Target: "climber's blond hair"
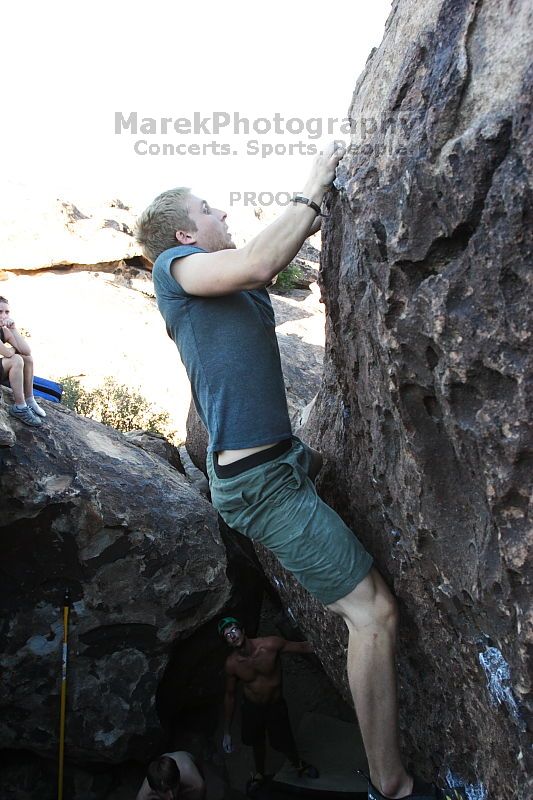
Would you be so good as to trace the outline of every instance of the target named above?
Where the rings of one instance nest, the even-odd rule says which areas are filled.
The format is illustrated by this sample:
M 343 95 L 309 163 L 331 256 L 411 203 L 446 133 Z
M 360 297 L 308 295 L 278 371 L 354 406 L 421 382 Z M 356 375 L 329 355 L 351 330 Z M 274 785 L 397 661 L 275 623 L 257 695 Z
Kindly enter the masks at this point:
M 178 245 L 175 234 L 177 230 L 192 232 L 197 231 L 197 226 L 189 216 L 187 200 L 190 194 L 190 189 L 185 187 L 178 187 L 164 192 L 157 196 L 147 208 L 141 213 L 136 222 L 135 235 L 146 258 L 153 262 L 165 250 Z

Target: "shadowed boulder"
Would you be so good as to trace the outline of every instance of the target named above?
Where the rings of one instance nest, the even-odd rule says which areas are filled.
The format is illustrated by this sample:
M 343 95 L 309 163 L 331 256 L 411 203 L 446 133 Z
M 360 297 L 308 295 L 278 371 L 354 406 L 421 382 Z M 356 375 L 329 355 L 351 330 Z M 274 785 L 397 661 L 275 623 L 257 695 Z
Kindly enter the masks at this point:
M 213 508 L 179 472 L 106 426 L 82 418 L 60 406 L 44 402 L 48 417 L 38 431 L 13 422 L 17 443 L 4 452 L 0 478 L 2 554 L 0 590 L 4 623 L 0 636 L 2 687 L 1 746 L 50 755 L 56 751 L 60 685 L 63 595 L 68 587 L 72 604 L 69 641 L 67 747 L 71 760 L 120 762 L 126 758 L 144 759 L 160 733 L 154 702 L 157 684 L 163 673 L 170 645 L 183 641 L 186 655 L 186 638 L 223 608 L 231 591 L 225 574 L 226 558 Z

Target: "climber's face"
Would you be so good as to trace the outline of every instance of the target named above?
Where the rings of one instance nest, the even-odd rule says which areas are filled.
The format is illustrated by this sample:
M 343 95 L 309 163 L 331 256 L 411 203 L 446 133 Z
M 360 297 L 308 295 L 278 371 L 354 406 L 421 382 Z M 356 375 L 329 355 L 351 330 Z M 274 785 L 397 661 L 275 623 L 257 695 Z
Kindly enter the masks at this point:
M 235 249 L 236 245 L 233 241 L 226 222 L 227 215 L 225 211 L 212 207 L 204 200 L 193 195 L 189 195 L 187 201 L 187 209 L 189 218 L 194 224 L 196 229 L 192 231 L 176 230 L 176 238 L 179 243 L 185 245 L 195 245 L 202 248 L 208 252 L 215 252 L 227 249 Z
M 245 639 L 245 635 L 241 628 L 237 624 L 233 623 L 225 629 L 223 634 L 224 638 L 228 644 L 232 647 L 239 647 L 243 644 Z

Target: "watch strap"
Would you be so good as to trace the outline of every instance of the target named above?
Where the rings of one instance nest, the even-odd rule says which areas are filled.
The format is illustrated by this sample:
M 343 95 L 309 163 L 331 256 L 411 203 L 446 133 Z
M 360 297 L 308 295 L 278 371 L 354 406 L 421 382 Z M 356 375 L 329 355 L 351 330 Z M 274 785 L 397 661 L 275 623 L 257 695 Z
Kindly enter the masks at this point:
M 306 197 L 301 195 L 294 195 L 290 202 L 297 203 L 301 203 L 308 206 L 314 210 L 318 216 L 322 216 L 321 209 L 317 203 Z

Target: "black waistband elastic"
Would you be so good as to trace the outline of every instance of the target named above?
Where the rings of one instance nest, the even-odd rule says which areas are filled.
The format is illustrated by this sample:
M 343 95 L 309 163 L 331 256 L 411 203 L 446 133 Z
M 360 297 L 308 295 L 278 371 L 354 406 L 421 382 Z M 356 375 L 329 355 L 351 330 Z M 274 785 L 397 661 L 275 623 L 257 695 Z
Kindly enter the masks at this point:
M 271 447 L 257 452 L 226 465 L 220 465 L 218 462 L 218 453 L 213 453 L 213 464 L 215 473 L 217 477 L 224 478 L 234 477 L 254 467 L 268 462 L 278 457 L 292 448 L 292 439 L 288 438 L 279 442 Z

